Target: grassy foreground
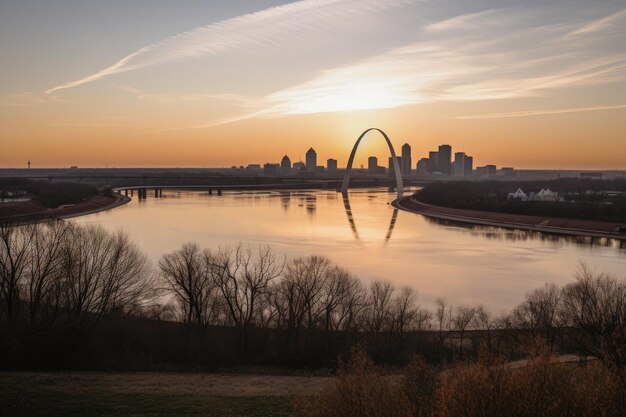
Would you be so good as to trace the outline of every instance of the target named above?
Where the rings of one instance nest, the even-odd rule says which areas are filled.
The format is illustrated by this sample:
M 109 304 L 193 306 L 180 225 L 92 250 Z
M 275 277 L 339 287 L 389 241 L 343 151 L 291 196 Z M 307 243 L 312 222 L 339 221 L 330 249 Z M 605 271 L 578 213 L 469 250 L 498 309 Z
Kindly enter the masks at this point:
M 54 392 L 26 393 L 8 392 L 4 391 L 0 397 L 0 415 L 9 417 L 62 416 L 90 417 L 94 416 L 161 416 L 165 417 L 194 416 L 212 417 L 217 416 L 243 417 L 290 416 L 293 409 L 290 397 L 203 397 L 196 395 L 182 395 L 170 396 L 139 394 L 69 394 Z
M 289 377 L 207 376 L 192 374 L 154 374 L 147 373 L 131 374 L 64 373 L 60 374 L 34 373 L 0 373 L 0 417 L 63 416 L 89 417 L 94 416 L 201 416 L 206 417 L 219 416 L 240 417 L 293 416 L 292 393 L 282 387 L 289 384 L 298 385 L 301 381 L 296 377 L 291 382 Z M 259 385 L 259 389 L 246 390 L 241 387 L 255 383 Z M 314 379 L 313 384 L 319 383 Z

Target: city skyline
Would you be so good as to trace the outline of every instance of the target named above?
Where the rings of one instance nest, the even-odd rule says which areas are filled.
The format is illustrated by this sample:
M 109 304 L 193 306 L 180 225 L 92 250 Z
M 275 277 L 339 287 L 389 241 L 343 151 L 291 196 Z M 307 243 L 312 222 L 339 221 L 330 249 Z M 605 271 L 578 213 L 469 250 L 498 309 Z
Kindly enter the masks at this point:
M 0 51 L 4 58 L 0 94 L 0 167 L 25 167 L 29 159 L 34 167 L 225 167 L 273 158 L 278 152 L 297 156 L 307 143 L 316 143 L 317 153 L 344 161 L 356 136 L 368 127 L 382 127 L 398 146 L 407 141 L 414 149 L 427 150 L 446 142 L 458 150 L 473 149 L 475 167 L 490 163 L 529 169 L 626 169 L 626 127 L 623 120 L 626 109 L 626 10 L 622 1 L 498 2 L 483 0 L 471 4 L 409 0 L 374 1 L 318 0 L 209 3 L 192 0 L 185 7 L 161 0 L 129 4 L 125 1 L 44 3 L 28 0 L 0 5 Z M 368 155 L 387 158 L 383 148 L 366 142 L 355 163 L 366 165 Z

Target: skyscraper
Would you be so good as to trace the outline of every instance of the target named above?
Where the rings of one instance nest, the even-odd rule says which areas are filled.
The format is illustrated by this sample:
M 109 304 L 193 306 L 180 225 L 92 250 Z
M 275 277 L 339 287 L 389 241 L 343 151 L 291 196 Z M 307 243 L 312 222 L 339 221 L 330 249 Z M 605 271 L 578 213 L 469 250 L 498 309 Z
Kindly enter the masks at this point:
M 466 157 L 464 152 L 456 152 L 454 161 L 452 169 L 452 174 L 456 176 L 464 176 L 465 174 L 465 157 Z
M 281 167 L 281 171 L 283 174 L 288 173 L 291 169 L 291 162 L 288 156 L 286 155 L 282 158 L 280 166 Z
M 464 171 L 464 175 L 467 176 L 471 176 L 473 173 L 473 157 L 471 156 L 465 155 Z
M 428 173 L 428 163 L 429 159 L 427 158 L 421 158 L 416 165 L 416 174 L 419 175 L 424 175 L 427 171 Z
M 431 173 L 438 172 L 439 172 L 439 155 L 437 151 L 430 151 L 429 154 L 428 162 L 427 167 L 427 172 Z
M 438 169 L 441 173 L 449 175 L 451 172 L 451 156 L 452 150 L 450 145 L 444 144 L 439 146 L 438 151 Z
M 312 147 L 307 151 L 306 156 L 306 165 L 307 171 L 311 172 L 315 172 L 317 164 L 317 155 L 315 150 Z
M 327 170 L 329 173 L 333 172 L 337 172 L 337 160 L 335 159 L 328 159 L 327 162 Z
M 405 143 L 402 147 L 402 148 L 401 170 L 403 175 L 408 176 L 411 174 L 411 164 L 412 166 L 411 157 L 411 146 L 407 143 Z
M 388 170 L 389 174 L 394 175 L 395 173 L 395 169 L 393 163 L 393 159 L 394 158 L 390 157 L 388 159 Z M 402 172 L 402 157 L 400 156 L 396 156 L 396 158 L 400 167 L 400 168 Z
M 374 156 L 370 156 L 368 159 L 368 173 L 371 174 L 376 174 L 378 170 L 378 164 L 377 157 Z

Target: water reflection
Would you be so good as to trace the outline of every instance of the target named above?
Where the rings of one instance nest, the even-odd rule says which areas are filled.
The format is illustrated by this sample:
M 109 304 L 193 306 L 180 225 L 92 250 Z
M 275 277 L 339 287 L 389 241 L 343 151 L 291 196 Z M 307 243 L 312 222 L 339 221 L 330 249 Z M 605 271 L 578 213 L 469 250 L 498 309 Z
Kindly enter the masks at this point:
M 359 240 L 359 235 L 354 218 L 350 204 L 349 196 L 347 192 L 342 192 L 342 196 L 344 207 L 350 227 L 356 240 Z M 398 214 L 398 209 L 394 207 L 389 225 L 385 237 L 385 243 L 387 243 L 391 237 L 397 220 Z M 376 197 L 372 195 L 368 195 L 368 200 L 372 201 L 376 200 Z
M 420 215 L 394 209 L 389 203 L 396 195 L 384 188 L 354 190 L 343 196 L 333 190 L 283 190 L 256 192 L 244 191 L 224 192 L 222 196 L 196 191 L 164 191 L 163 198 L 148 197 L 140 202 L 136 199 L 116 209 L 77 218 L 78 223 L 95 223 L 113 231 L 124 230 L 150 258 L 155 266 L 163 254 L 178 249 L 185 243 L 194 242 L 205 248 L 216 248 L 226 245 L 270 245 L 278 256 L 291 258 L 316 254 L 328 257 L 364 280 L 385 279 L 398 286 L 409 285 L 419 291 L 421 303 L 430 306 L 438 297 L 446 297 L 450 303 L 483 304 L 497 312 L 518 303 L 528 291 L 549 282 L 563 285 L 571 281 L 578 262 L 582 261 L 603 271 L 623 276 L 626 266 L 626 246 L 606 240 L 549 235 L 542 233 L 463 224 L 428 219 Z
M 626 240 L 615 239 L 603 237 L 579 236 L 542 232 L 532 230 L 510 229 L 496 226 L 478 225 L 444 219 L 425 217 L 428 223 L 444 226 L 452 226 L 456 228 L 464 229 L 473 234 L 481 236 L 488 239 L 514 241 L 524 241 L 537 240 L 545 242 L 550 242 L 557 245 L 568 244 L 574 244 L 584 246 L 592 246 L 609 247 L 619 249 L 626 249 Z

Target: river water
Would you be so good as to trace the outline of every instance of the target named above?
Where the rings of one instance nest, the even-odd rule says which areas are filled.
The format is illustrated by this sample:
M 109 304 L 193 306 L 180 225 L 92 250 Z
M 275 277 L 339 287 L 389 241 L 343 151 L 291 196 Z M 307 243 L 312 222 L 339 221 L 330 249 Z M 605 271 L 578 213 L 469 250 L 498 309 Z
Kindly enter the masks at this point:
M 129 203 L 116 209 L 76 218 L 75 222 L 99 224 L 109 230 L 125 230 L 134 242 L 156 263 L 162 254 L 177 249 L 185 242 L 196 242 L 203 247 L 213 248 L 241 243 L 252 247 L 268 244 L 278 255 L 290 258 L 314 254 L 327 256 L 364 280 L 385 279 L 398 286 L 409 285 L 418 291 L 420 303 L 430 308 L 437 298 L 444 298 L 452 304 L 484 305 L 494 312 L 505 311 L 520 302 L 527 291 L 549 283 L 564 284 L 570 282 L 580 262 L 620 277 L 626 277 L 626 245 L 614 240 L 576 239 L 490 227 L 470 227 L 432 221 L 418 214 L 395 210 L 389 203 L 396 196 L 386 189 L 351 190 L 348 201 L 334 190 L 317 190 L 225 192 L 221 197 L 204 192 L 164 191 L 161 198 L 153 197 L 149 191 L 147 199 L 140 201 L 135 198 Z

